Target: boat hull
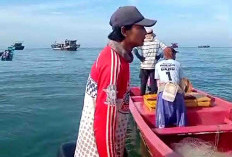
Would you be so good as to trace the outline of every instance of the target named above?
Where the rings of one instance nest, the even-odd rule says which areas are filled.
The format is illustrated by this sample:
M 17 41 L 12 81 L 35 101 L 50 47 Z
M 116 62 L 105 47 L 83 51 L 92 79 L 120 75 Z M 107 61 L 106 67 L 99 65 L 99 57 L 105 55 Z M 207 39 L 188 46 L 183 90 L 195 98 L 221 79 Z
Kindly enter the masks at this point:
M 15 47 L 15 50 L 23 50 L 24 48 L 24 46 L 19 46 L 21 47 Z
M 77 51 L 77 47 L 65 48 L 60 48 L 55 47 L 51 48 L 54 50 L 58 50 L 71 51 Z
M 139 88 L 136 87 L 131 90 L 130 106 L 130 110 L 133 117 L 140 131 L 141 137 L 145 144 L 150 155 L 150 156 L 161 157 L 181 157 L 171 148 L 172 144 L 180 141 L 187 137 L 197 138 L 205 141 L 213 143 L 217 147 L 218 151 L 231 153 L 232 149 L 232 111 L 232 103 L 226 101 L 219 98 L 215 97 L 215 106 L 211 107 L 205 107 L 187 108 L 188 123 L 188 127 L 178 127 L 159 129 L 155 128 L 155 111 L 150 111 L 144 106 L 143 101 L 143 97 L 139 95 Z M 194 91 L 213 97 L 205 93 L 198 90 Z
M 77 47 L 72 47 L 68 48 L 63 49 L 65 50 L 70 51 L 77 51 Z
M 210 48 L 210 46 L 209 45 L 206 45 L 202 46 L 198 46 L 198 48 Z

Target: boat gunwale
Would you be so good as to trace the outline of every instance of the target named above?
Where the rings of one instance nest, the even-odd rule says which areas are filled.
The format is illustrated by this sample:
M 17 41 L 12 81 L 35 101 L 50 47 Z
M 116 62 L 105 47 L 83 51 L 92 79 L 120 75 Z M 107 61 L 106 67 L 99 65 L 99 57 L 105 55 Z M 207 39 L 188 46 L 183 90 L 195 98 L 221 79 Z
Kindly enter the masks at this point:
M 133 100 L 136 99 L 142 99 L 142 96 L 135 95 L 135 96 L 130 97 L 130 100 L 129 107 L 133 117 L 142 135 L 142 137 L 147 144 L 152 155 L 163 157 L 165 156 L 166 157 L 170 156 L 175 157 L 173 156 L 178 157 L 180 156 L 165 143 L 161 140 L 159 136 L 161 135 L 162 137 L 162 134 L 158 134 L 154 129 L 158 129 L 156 128 L 152 128 L 147 124 L 142 115 L 135 104 L 137 102 Z M 215 104 L 223 109 L 230 110 L 229 117 L 227 117 L 231 123 L 232 115 L 232 103 L 229 102 L 218 97 L 213 96 L 207 93 L 200 90 L 194 89 L 193 88 L 193 92 L 197 92 L 205 95 L 214 99 Z M 220 130 L 220 133 L 227 132 L 232 132 L 229 130 L 232 130 L 232 125 L 229 129 L 225 127 L 230 125 L 230 122 L 225 125 L 212 125 L 213 129 L 209 129 L 211 131 L 208 133 L 214 133 L 215 129 L 217 133 L 217 127 L 219 126 L 223 126 L 224 130 Z M 191 134 L 193 134 L 197 133 L 195 130 L 195 132 Z M 149 148 L 155 148 L 155 150 L 151 149 Z M 137 88 L 139 87 L 135 87 L 133 88 Z M 205 131 L 207 130 L 206 128 Z M 202 134 L 204 133 L 203 131 Z M 169 134 L 164 134 L 167 135 Z
M 131 112 L 134 119 L 142 135 L 146 140 L 144 140 L 149 146 L 154 148 L 157 150 L 152 149 L 152 150 L 149 149 L 153 156 L 156 153 L 158 153 L 160 157 L 164 157 L 162 156 L 169 157 L 178 157 L 180 156 L 176 153 L 161 140 L 152 130 L 147 124 L 144 120 L 140 113 L 139 112 L 134 104 L 133 100 L 130 97 L 129 109 L 130 107 L 130 112 Z

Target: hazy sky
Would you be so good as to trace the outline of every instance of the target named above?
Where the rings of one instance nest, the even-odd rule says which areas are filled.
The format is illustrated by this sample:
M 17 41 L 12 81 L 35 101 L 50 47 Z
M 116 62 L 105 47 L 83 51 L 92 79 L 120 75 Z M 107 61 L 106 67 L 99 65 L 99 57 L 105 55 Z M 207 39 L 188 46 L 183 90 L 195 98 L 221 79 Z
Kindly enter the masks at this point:
M 45 47 L 49 47 L 55 41 L 63 41 L 66 39 L 78 39 L 82 47 L 103 47 L 108 41 L 107 36 L 111 30 L 109 23 L 110 16 L 119 6 L 128 5 L 135 5 L 145 17 L 158 20 L 157 24 L 153 27 L 159 39 L 168 45 L 172 42 L 178 42 L 180 46 L 195 46 L 204 44 L 208 44 L 212 46 L 232 46 L 232 10 L 232 1 L 228 0 L 66 0 L 50 0 L 45 2 L 45 0 L 0 0 L 0 49 L 5 48 L 16 41 L 24 41 L 24 45 L 28 48 Z

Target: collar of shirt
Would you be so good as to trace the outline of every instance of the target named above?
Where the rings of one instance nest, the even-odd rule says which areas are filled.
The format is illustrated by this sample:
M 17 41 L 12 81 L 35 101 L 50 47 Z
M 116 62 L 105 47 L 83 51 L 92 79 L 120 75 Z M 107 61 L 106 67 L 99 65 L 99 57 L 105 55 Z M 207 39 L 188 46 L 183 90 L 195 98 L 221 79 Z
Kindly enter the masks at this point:
M 144 42 L 150 42 L 154 41 L 154 37 L 150 38 L 146 38 L 145 37 Z
M 114 50 L 120 55 L 129 63 L 131 63 L 133 60 L 133 54 L 131 52 L 127 52 L 122 46 L 120 43 L 112 40 L 110 40 L 108 44 L 108 46 L 109 46 Z

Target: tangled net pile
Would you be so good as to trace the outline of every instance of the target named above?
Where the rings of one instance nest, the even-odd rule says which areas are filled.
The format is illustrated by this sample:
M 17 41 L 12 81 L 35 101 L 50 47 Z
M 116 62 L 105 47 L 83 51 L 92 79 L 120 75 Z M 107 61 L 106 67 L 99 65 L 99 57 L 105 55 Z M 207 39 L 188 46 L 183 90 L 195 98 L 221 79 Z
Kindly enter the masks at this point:
M 184 157 L 231 157 L 232 155 L 232 154 L 225 153 L 217 151 L 217 149 L 212 143 L 204 141 L 200 139 L 196 138 L 186 137 L 188 138 L 185 138 L 178 143 L 173 143 L 172 146 L 175 151 L 176 152 Z

